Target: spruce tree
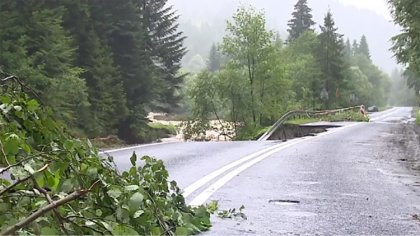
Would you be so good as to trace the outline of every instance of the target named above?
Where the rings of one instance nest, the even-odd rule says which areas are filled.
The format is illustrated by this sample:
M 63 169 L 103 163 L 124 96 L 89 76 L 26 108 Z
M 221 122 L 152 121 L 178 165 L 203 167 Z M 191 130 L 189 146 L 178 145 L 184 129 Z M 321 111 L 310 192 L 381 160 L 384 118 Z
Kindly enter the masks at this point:
M 294 7 L 294 11 L 292 14 L 292 18 L 288 23 L 289 29 L 287 30 L 289 33 L 288 42 L 291 42 L 297 39 L 303 33 L 308 30 L 312 30 L 312 26 L 316 24 L 315 23 L 312 19 L 311 8 L 308 7 L 307 0 L 298 0 L 298 1 Z
M 1 28 L 0 39 L 2 46 L 0 56 L 0 68 L 6 72 L 15 74 L 20 77 L 31 87 L 35 90 L 44 102 L 55 109 L 57 117 L 71 126 L 76 127 L 80 125 L 82 118 L 87 116 L 88 106 L 89 108 L 87 89 L 85 81 L 80 78 L 81 68 L 74 65 L 74 61 L 76 56 L 72 39 L 62 25 L 63 21 L 64 8 L 61 6 L 55 6 L 46 1 L 41 2 L 33 0 L 23 1 L 17 1 L 5 0 L 0 3 L 0 9 Z
M 354 56 L 358 53 L 359 49 L 359 45 L 357 41 L 355 40 L 353 40 L 352 47 L 352 55 Z
M 213 43 L 211 48 L 208 60 L 208 70 L 211 72 L 215 72 L 219 70 L 221 66 L 221 55 L 217 48 L 215 44 Z
M 370 54 L 369 48 L 366 37 L 364 34 L 361 38 L 359 45 L 359 47 L 357 49 L 357 53 L 365 56 L 370 60 L 371 59 Z
M 351 60 L 350 59 L 352 55 L 352 47 L 349 39 L 347 38 L 345 45 L 344 54 L 347 60 Z
M 321 34 L 319 36 L 320 42 L 320 46 L 318 54 L 319 58 L 319 62 L 321 66 L 321 70 L 323 74 L 324 80 L 324 87 L 328 94 L 328 99 L 326 99 L 325 104 L 327 108 L 336 105 L 341 93 L 341 86 L 343 78 L 344 62 L 344 44 L 342 39 L 343 35 L 339 34 L 336 27 L 330 11 L 329 10 L 324 19 L 324 25 L 320 26 L 321 30 Z
M 155 86 L 158 88 L 153 107 L 165 111 L 170 110 L 171 106 L 176 106 L 180 100 L 177 92 L 182 84 L 185 74 L 178 74 L 181 67 L 181 61 L 186 52 L 186 49 L 183 44 L 185 39 L 183 32 L 179 31 L 179 24 L 177 21 L 179 17 L 174 10 L 172 6 L 167 6 L 167 0 L 139 0 L 140 18 L 142 20 L 143 30 L 145 34 L 145 41 L 147 53 L 149 53 L 156 67 L 155 68 Z

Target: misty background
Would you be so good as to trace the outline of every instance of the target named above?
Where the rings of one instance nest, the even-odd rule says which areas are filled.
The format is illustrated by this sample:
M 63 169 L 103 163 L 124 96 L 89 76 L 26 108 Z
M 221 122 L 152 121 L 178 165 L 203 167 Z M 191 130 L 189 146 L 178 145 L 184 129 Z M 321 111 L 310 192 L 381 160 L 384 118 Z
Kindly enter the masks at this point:
M 291 14 L 296 0 L 204 0 L 195 1 L 187 0 L 169 0 L 167 4 L 172 4 L 177 12 L 180 16 L 180 30 L 184 32 L 187 37 L 185 45 L 189 51 L 183 60 L 183 65 L 187 70 L 196 72 L 204 67 L 212 44 L 220 42 L 225 32 L 226 21 L 230 19 L 238 7 L 242 5 L 247 6 L 251 5 L 257 9 L 265 11 L 268 27 L 273 30 L 278 32 L 284 41 L 287 37 L 287 23 L 291 18 Z M 365 35 L 368 41 L 373 62 L 377 65 L 384 71 L 391 75 L 394 69 L 398 67 L 393 55 L 389 50 L 392 45 L 390 39 L 400 31 L 400 27 L 394 24 L 391 17 L 387 6 L 385 0 L 308 0 L 308 4 L 312 9 L 313 18 L 316 23 L 315 30 L 319 33 L 319 25 L 323 23 L 323 19 L 329 8 L 332 13 L 339 32 L 344 35 L 344 40 L 360 40 L 361 36 Z

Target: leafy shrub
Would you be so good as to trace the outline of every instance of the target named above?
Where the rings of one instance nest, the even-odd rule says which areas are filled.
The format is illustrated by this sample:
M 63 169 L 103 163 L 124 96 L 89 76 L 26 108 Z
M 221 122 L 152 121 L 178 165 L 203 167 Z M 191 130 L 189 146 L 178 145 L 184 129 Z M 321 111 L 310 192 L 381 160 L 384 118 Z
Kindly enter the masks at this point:
M 324 117 L 321 117 L 321 120 L 326 121 L 334 122 L 343 121 L 348 121 L 363 122 L 367 122 L 369 121 L 369 117 L 365 116 L 359 112 L 353 111 L 347 111 L 343 112 L 339 112 L 334 114 L 328 115 Z
M 150 127 L 162 133 L 160 134 L 167 135 L 176 135 L 177 133 L 177 129 L 174 125 L 158 123 L 157 122 L 153 122 L 148 124 L 149 126 Z
M 116 170 L 111 157 L 101 158 L 88 140 L 84 141 L 68 135 L 65 129 L 57 124 L 48 108 L 44 108 L 36 101 L 21 91 L 22 88 L 14 83 L 0 85 L 0 167 L 0 205 L 0 234 L 61 234 L 82 235 L 103 234 L 126 235 L 157 235 L 192 234 L 207 230 L 210 226 L 210 211 L 204 206 L 193 208 L 187 205 L 175 181 L 168 183 L 168 173 L 161 161 L 148 157 L 143 157 L 144 166 L 137 166 L 138 159 L 134 153 L 131 158 L 132 168 L 121 174 Z

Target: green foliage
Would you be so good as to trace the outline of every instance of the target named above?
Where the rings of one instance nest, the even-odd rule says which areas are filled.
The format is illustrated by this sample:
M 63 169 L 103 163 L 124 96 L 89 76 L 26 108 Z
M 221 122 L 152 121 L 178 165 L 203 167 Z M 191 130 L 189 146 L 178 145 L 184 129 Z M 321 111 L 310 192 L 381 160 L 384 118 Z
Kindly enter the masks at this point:
M 415 106 L 418 104 L 416 98 L 416 93 L 413 88 L 409 88 L 407 84 L 407 77 L 405 76 L 403 71 L 398 69 L 396 69 L 392 72 L 391 77 L 391 86 L 390 88 L 388 104 L 392 106 Z
M 1 71 L 12 72 L 23 79 L 27 83 L 35 90 L 43 101 L 55 109 L 58 115 L 58 118 L 68 124 L 74 126 L 78 125 L 80 120 L 87 115 L 87 110 L 89 106 L 86 82 L 79 77 L 83 70 L 74 63 L 75 53 L 72 47 L 72 38 L 68 36 L 62 25 L 64 9 L 61 7 L 48 6 L 43 3 L 38 5 L 35 1 L 16 2 L 7 0 L 0 3 L 0 19 L 9 19 L 0 24 L 0 67 Z
M 264 14 L 250 8 L 240 7 L 228 23 L 226 34 L 220 47 L 221 51 L 228 60 L 219 70 L 201 72 L 193 79 L 188 92 L 191 99 L 193 120 L 189 127 L 199 136 L 204 134 L 204 129 L 209 120 L 217 118 L 231 122 L 234 127 L 236 135 L 235 139 L 253 139 L 258 136 L 261 128 L 272 124 L 288 110 L 317 110 L 331 107 L 348 107 L 363 104 L 367 106 L 374 105 L 381 106 L 386 104 L 390 86 L 390 81 L 387 75 L 376 67 L 369 57 L 369 50 L 366 37 L 362 37 L 360 44 L 356 41 L 351 46 L 349 38 L 345 44 L 335 25 L 331 12 L 326 14 L 320 35 L 311 30 L 303 30 L 285 46 L 279 38 L 271 31 L 266 29 Z M 351 115 L 341 117 L 336 119 L 363 120 Z M 304 6 L 302 11 L 308 13 L 307 17 L 311 18 L 309 8 Z M 217 51 L 214 45 L 211 50 L 214 57 Z M 306 5 L 306 0 L 297 3 Z M 307 29 L 312 26 L 308 22 Z
M 270 127 L 257 127 L 251 126 L 253 127 L 243 127 L 240 129 L 238 131 L 237 135 L 235 136 L 235 140 L 256 140 L 264 134 Z
M 217 48 L 215 44 L 214 43 L 211 47 L 209 56 L 208 61 L 208 70 L 211 72 L 215 72 L 221 69 L 221 55 Z
M 299 118 L 291 120 L 286 121 L 285 124 L 300 125 L 310 123 L 321 121 L 321 119 L 319 118 L 306 117 L 304 118 Z
M 366 122 L 370 121 L 368 120 L 370 119 L 366 116 L 357 111 L 346 111 L 344 112 L 340 112 L 322 117 L 321 119 L 325 121 L 335 122 L 344 121 Z
M 311 8 L 308 7 L 307 0 L 298 0 L 298 1 L 294 7 L 294 11 L 295 10 L 292 14 L 292 18 L 288 23 L 289 29 L 287 30 L 289 34 L 288 41 L 288 42 L 292 42 L 298 38 L 304 33 L 309 30 L 309 31 L 313 31 L 312 26 L 316 24 L 315 23 L 312 19 Z
M 398 62 L 403 63 L 407 68 L 408 72 L 411 76 L 409 78 L 408 83 L 410 87 L 414 88 L 416 92 L 420 91 L 420 49 L 419 45 L 420 29 L 419 16 L 420 18 L 420 2 L 413 0 L 388 0 L 395 23 L 399 24 L 402 29 L 402 33 L 393 37 L 392 39 L 394 43 L 392 49 L 395 53 Z M 420 97 L 420 94 L 416 95 Z
M 165 0 L 153 1 L 141 1 L 129 0 L 124 2 L 95 0 L 21 1 L 5 0 L 0 3 L 0 16 L 2 20 L 0 36 L 0 69 L 8 73 L 16 74 L 33 88 L 44 102 L 54 108 L 60 120 L 90 137 L 117 135 L 130 143 L 138 143 L 145 139 L 138 134 L 148 126 L 144 119 L 147 110 L 154 109 L 168 110 L 179 103 L 179 91 L 185 75 L 179 73 L 181 59 L 186 52 L 183 46 L 184 36 L 178 29 L 178 16 Z
M 207 120 L 199 119 L 195 119 L 193 120 L 189 120 L 182 123 L 182 128 L 184 139 L 185 140 L 204 141 L 206 138 L 206 132 L 210 127 L 209 121 Z
M 221 218 L 241 218 L 245 220 L 247 219 L 246 215 L 241 211 L 246 208 L 242 205 L 237 211 L 236 208 L 229 209 L 227 210 L 223 210 L 218 212 L 218 216 Z
M 252 122 L 257 123 L 261 122 L 261 117 L 260 104 L 263 100 L 265 94 L 261 92 L 266 86 L 265 80 L 266 76 L 265 64 L 269 62 L 269 54 L 272 50 L 272 41 L 274 38 L 274 32 L 266 30 L 266 23 L 264 14 L 252 8 L 248 9 L 243 8 L 239 8 L 233 17 L 233 21 L 228 21 L 226 30 L 227 34 L 224 38 L 221 47 L 222 51 L 227 57 L 231 58 L 232 66 L 237 69 L 243 70 L 243 74 L 246 75 L 247 83 L 245 89 L 249 91 L 250 107 L 250 112 L 252 116 Z
M 419 125 L 420 127 L 420 109 L 417 113 L 416 120 L 417 125 Z
M 338 33 L 331 12 L 328 11 L 324 19 L 324 25 L 320 26 L 321 32 L 319 36 L 320 44 L 318 55 L 318 59 L 319 61 L 323 79 L 323 90 L 325 94 L 322 98 L 325 109 L 337 106 L 342 91 L 343 73 L 345 67 L 344 60 L 344 43 L 342 39 L 342 35 Z
M 364 56 L 370 60 L 371 59 L 370 57 L 370 53 L 369 48 L 366 37 L 364 34 L 361 38 L 359 45 L 356 52 L 358 54 L 360 54 Z
M 141 158 L 142 166 L 137 165 L 139 161 L 134 153 L 130 159 L 132 166 L 129 170 L 120 174 L 115 168 L 111 157 L 107 158 L 100 157 L 89 141 L 85 141 L 72 137 L 52 118 L 50 110 L 43 107 L 37 102 L 20 91 L 21 87 L 13 83 L 0 86 L 1 95 L 0 100 L 0 166 L 5 167 L 1 170 L 0 181 L 0 232 L 7 234 L 68 234 L 77 235 L 110 234 L 121 235 L 192 234 L 207 230 L 211 226 L 209 210 L 203 206 L 192 208 L 186 205 L 180 190 L 175 181 L 168 182 L 168 173 L 162 161 L 147 157 Z M 7 178 L 6 172 L 10 173 L 11 179 Z M 15 224 L 16 228 L 8 228 Z
M 161 130 L 164 134 L 171 135 L 176 135 L 177 133 L 177 129 L 174 125 L 158 123 L 159 122 L 153 122 L 148 124 L 149 126 L 155 129 Z

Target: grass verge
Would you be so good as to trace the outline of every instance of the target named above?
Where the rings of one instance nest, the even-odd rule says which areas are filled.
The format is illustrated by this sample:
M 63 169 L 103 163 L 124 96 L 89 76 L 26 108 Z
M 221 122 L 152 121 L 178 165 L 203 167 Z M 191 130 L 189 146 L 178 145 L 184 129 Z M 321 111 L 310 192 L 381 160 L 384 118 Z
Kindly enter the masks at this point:
M 418 106 L 417 108 L 413 108 L 415 109 L 416 119 L 416 123 L 419 127 L 420 125 L 420 109 Z

